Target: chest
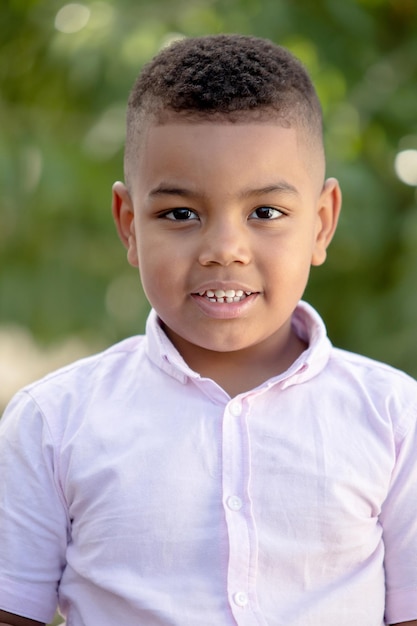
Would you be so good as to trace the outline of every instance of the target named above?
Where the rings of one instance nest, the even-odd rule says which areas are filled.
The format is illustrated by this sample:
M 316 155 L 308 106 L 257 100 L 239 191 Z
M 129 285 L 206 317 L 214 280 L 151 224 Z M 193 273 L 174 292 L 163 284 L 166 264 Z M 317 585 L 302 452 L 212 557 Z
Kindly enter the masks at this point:
M 290 535 L 316 544 L 320 541 L 349 544 L 357 534 L 375 525 L 388 488 L 393 461 L 393 453 L 389 429 L 365 404 L 348 398 L 336 409 L 327 407 L 325 397 L 318 403 L 295 393 L 235 400 L 214 409 L 205 402 L 196 400 L 187 404 L 179 398 L 175 410 L 167 411 L 166 406 L 156 401 L 121 415 L 109 405 L 107 414 L 85 421 L 77 436 L 67 443 L 62 453 L 63 485 L 73 523 L 73 535 L 85 544 L 91 537 L 104 536 L 113 541 L 115 537 L 133 534 L 147 543 L 150 532 L 153 540 L 167 543 L 168 537 L 186 534 L 209 539 L 215 527 L 220 535 L 225 526 L 225 510 L 232 496 L 250 508 L 259 532 Z

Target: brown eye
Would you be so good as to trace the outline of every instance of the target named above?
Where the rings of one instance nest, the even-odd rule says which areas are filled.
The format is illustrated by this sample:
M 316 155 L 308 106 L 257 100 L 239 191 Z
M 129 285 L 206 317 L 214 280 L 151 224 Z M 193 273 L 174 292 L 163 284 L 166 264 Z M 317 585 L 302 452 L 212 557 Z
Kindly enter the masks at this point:
M 185 221 L 189 220 L 198 219 L 198 216 L 192 211 L 188 209 L 184 208 L 177 208 L 169 211 L 162 216 L 170 220 L 177 221 Z
M 277 218 L 282 217 L 283 213 L 278 209 L 266 206 L 262 206 L 257 208 L 251 213 L 250 218 L 255 219 L 272 220 Z

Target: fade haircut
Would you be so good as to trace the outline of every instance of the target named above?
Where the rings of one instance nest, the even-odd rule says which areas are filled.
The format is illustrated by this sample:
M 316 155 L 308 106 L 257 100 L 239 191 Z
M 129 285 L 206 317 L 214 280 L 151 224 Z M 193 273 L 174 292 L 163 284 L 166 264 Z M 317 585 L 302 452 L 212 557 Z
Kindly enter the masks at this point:
M 125 161 L 125 176 L 128 183 L 133 164 L 136 160 L 139 149 L 139 135 L 146 122 L 161 124 L 179 117 L 187 121 L 202 121 L 206 120 L 235 122 L 257 120 L 275 120 L 284 126 L 301 126 L 309 137 L 322 145 L 322 111 L 315 89 L 305 68 L 288 50 L 268 40 L 251 36 L 223 34 L 181 39 L 161 50 L 143 69 L 133 87 L 128 101 Z

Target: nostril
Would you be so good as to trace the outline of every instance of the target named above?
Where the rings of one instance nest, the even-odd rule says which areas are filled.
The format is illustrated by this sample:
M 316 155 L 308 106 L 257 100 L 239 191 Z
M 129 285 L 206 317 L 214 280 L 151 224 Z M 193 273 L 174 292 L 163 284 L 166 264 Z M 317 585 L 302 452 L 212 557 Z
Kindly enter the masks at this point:
M 232 245 L 234 244 L 222 246 L 218 244 L 214 244 L 200 253 L 199 256 L 199 261 L 201 265 L 218 265 L 227 266 L 234 263 L 247 264 L 250 259 L 250 255 L 249 251 L 240 246 Z

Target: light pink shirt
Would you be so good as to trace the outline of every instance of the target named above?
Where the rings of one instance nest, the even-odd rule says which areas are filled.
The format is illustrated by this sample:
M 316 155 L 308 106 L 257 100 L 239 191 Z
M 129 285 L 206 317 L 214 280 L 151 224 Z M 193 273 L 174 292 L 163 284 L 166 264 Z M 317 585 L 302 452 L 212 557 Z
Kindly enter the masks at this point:
M 307 305 L 301 303 L 294 316 L 294 327 L 310 346 L 287 372 L 232 400 L 218 385 L 190 370 L 164 335 L 153 312 L 149 318 L 146 337 L 132 337 L 99 355 L 78 362 L 34 384 L 15 397 L 0 424 L 0 608 L 44 622 L 51 621 L 58 602 L 69 626 L 336 626 L 380 626 L 386 623 L 417 619 L 417 383 L 404 374 L 372 360 L 331 348 L 319 316 Z

